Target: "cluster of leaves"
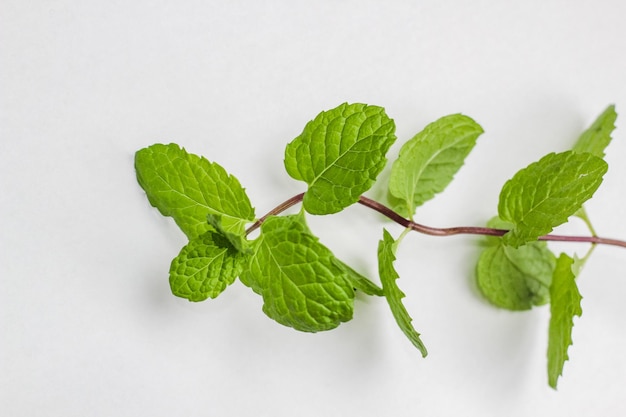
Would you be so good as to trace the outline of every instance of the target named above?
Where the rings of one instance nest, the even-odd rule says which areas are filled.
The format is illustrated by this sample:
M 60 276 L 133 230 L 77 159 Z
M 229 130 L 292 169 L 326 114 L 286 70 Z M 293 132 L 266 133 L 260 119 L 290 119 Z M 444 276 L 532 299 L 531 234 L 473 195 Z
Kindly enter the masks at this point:
M 609 106 L 580 137 L 571 150 L 560 153 L 551 153 L 516 173 L 503 187 L 499 198 L 498 215 L 489 222 L 488 226 L 509 230 L 501 239 L 488 238 L 488 247 L 481 253 L 477 266 L 477 283 L 484 295 L 496 306 L 512 310 L 526 310 L 533 307 L 550 303 L 551 316 L 549 326 L 548 355 L 548 382 L 551 387 L 556 388 L 558 379 L 568 358 L 567 351 L 572 342 L 571 336 L 574 316 L 582 315 L 581 298 L 575 279 L 594 247 L 581 259 L 561 253 L 558 257 L 550 251 L 545 241 L 537 241 L 540 237 L 550 232 L 556 227 L 567 222 L 572 215 L 584 219 L 594 237 L 595 233 L 582 204 L 591 198 L 601 183 L 608 166 L 604 159 L 604 150 L 611 140 L 611 135 L 617 115 L 613 106 Z
M 387 162 L 385 155 L 396 139 L 394 123 L 380 106 L 345 103 L 320 114 L 306 125 L 302 133 L 286 146 L 284 166 L 290 176 L 307 184 L 300 213 L 293 215 L 272 215 L 258 219 L 247 195 L 238 180 L 214 162 L 187 152 L 176 144 L 156 144 L 138 151 L 135 160 L 137 177 L 151 204 L 163 214 L 173 218 L 189 240 L 171 264 L 169 276 L 172 293 L 192 301 L 215 298 L 237 279 L 262 297 L 264 314 L 280 323 L 300 331 L 313 332 L 329 330 L 352 318 L 355 291 L 386 298 L 399 327 L 424 357 L 428 353 L 402 302 L 404 294 L 397 285 L 398 275 L 394 267 L 396 250 L 408 228 L 396 239 L 385 229 L 378 247 L 378 269 L 381 287 L 336 258 L 307 227 L 306 214 L 324 215 L 336 213 L 359 201 L 363 193 L 370 189 Z M 581 137 L 571 151 L 548 155 L 518 172 L 502 189 L 497 216 L 488 223 L 490 227 L 509 230 L 502 238 L 491 237 L 477 264 L 477 282 L 485 297 L 498 307 L 520 311 L 550 302 L 548 364 L 549 384 L 555 388 L 570 346 L 573 316 L 582 314 L 575 279 L 584 261 L 562 254 L 556 258 L 540 238 L 575 214 L 590 224 L 581 205 L 597 190 L 608 167 L 602 158 L 617 116 L 611 105 Z M 445 189 L 464 162 L 483 130 L 474 120 L 460 113 L 436 120 L 404 144 L 392 166 L 388 189 L 389 203 L 395 212 L 412 220 L 417 208 Z M 260 234 L 255 240 L 248 240 L 248 232 L 260 224 Z

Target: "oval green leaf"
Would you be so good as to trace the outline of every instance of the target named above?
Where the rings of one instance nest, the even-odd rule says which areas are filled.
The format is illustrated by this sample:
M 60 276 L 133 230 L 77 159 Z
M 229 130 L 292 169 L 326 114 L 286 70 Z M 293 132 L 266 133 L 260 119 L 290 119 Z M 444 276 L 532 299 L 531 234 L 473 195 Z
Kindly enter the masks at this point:
M 502 238 L 507 245 L 517 247 L 552 231 L 554 227 L 564 223 L 581 208 L 583 203 L 591 197 L 600 185 L 608 167 L 602 159 L 589 153 L 579 153 L 569 151 L 558 154 L 552 153 L 516 173 L 513 178 L 506 182 L 500 194 L 498 212 L 500 218 L 513 224 L 513 229 Z
M 246 223 L 253 221 L 255 217 L 254 210 L 243 188 L 235 177 L 229 174 L 219 165 L 199 156 L 189 153 L 175 144 L 156 144 L 138 151 L 135 156 L 135 166 L 138 182 L 145 191 L 151 204 L 165 216 L 171 216 L 189 239 L 193 239 L 212 229 L 207 220 L 209 214 L 221 216 L 221 223 L 229 232 L 243 235 Z
M 337 266 L 331 251 L 320 243 L 316 237 L 309 232 L 302 215 L 269 217 L 261 227 L 261 236 L 253 243 L 253 251 L 247 268 L 240 280 L 262 296 L 264 301 L 263 310 L 269 317 L 281 324 L 304 332 L 315 332 L 329 330 L 352 318 L 353 310 L 354 291 L 343 270 Z
M 430 124 L 410 140 L 404 144 L 400 151 L 398 158 L 392 166 L 389 184 L 390 202 L 393 208 L 401 214 L 412 218 L 416 208 L 446 188 L 463 164 L 465 159 L 473 148 L 478 137 L 483 133 L 483 129 L 472 118 L 459 114 L 455 114 L 443 117 Z
M 303 206 L 310 214 L 328 214 L 337 212 L 358 201 L 359 197 L 370 188 L 386 163 L 386 153 L 395 140 L 395 124 L 386 114 L 383 108 L 364 104 L 349 104 L 345 103 L 335 108 L 321 113 L 306 125 L 302 133 L 286 146 L 284 166 L 292 178 L 306 182 L 308 188 L 303 200 Z
M 171 262 L 169 279 L 171 289 L 174 295 L 193 301 L 202 301 L 208 298 L 215 298 L 224 291 L 227 286 L 233 283 L 236 278 L 242 271 L 245 260 L 245 255 L 235 249 L 225 237 L 217 233 L 209 231 L 201 236 L 190 241 L 187 245 L 183 247 L 178 256 Z

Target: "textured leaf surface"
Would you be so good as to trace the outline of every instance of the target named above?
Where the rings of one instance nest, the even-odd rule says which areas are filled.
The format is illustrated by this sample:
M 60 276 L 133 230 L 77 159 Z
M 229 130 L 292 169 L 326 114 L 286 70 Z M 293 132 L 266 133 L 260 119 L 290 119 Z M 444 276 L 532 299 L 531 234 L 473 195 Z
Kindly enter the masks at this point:
M 615 128 L 615 123 L 617 116 L 614 105 L 610 105 L 579 138 L 573 149 L 575 152 L 587 152 L 603 159 L 605 155 L 604 151 L 611 141 L 611 134 Z
M 454 114 L 442 118 L 432 123 L 402 146 L 397 160 L 393 163 L 389 183 L 389 191 L 391 195 L 391 204 L 395 210 L 405 216 L 412 217 L 416 208 L 446 188 L 463 164 L 465 159 L 473 148 L 479 135 L 483 133 L 482 129 L 475 121 L 468 117 L 460 114 Z
M 566 222 L 568 218 L 579 210 L 584 202 L 593 196 L 607 170 L 607 165 L 602 159 L 590 154 L 570 151 L 557 154 L 552 153 L 516 173 L 514 177 L 505 184 L 500 195 L 498 210 L 500 218 L 513 224 L 513 229 L 502 238 L 506 244 L 516 247 L 551 232 L 554 227 Z
M 212 214 L 221 216 L 221 223 L 226 230 L 243 236 L 245 224 L 254 220 L 254 211 L 244 190 L 237 179 L 229 174 L 219 165 L 196 155 L 188 153 L 176 144 L 156 144 L 138 151 L 135 156 L 135 166 L 138 182 L 145 191 L 151 204 L 164 215 L 172 217 L 190 240 L 211 229 L 207 221 L 207 215 Z
M 427 349 L 421 340 L 420 335 L 415 329 L 412 324 L 412 319 L 408 313 L 401 300 L 406 296 L 397 285 L 396 280 L 400 277 L 394 267 L 393 263 L 396 259 L 395 254 L 395 242 L 392 236 L 384 228 L 383 235 L 383 240 L 379 241 L 378 250 L 378 263 L 379 271 L 384 293 L 393 315 L 398 325 L 402 331 L 411 342 L 421 353 L 424 358 L 427 354 Z
M 329 330 L 352 318 L 354 290 L 346 278 L 344 271 L 335 264 L 333 254 L 310 233 L 302 215 L 269 217 L 261 226 L 261 235 L 254 243 L 254 254 L 250 257 L 249 267 L 242 276 L 242 281 L 262 296 L 264 301 L 263 310 L 269 317 L 284 325 L 302 331 L 313 332 Z
M 571 337 L 574 316 L 582 316 L 581 302 L 582 298 L 577 287 L 573 270 L 574 260 L 562 253 L 558 259 L 550 290 L 551 297 L 548 351 L 548 373 L 549 385 L 556 390 L 558 378 L 562 373 L 565 361 L 568 360 L 568 348 L 573 343 Z
M 245 236 L 245 232 L 241 227 L 240 223 L 223 224 L 223 216 L 212 214 L 207 215 L 207 222 L 228 240 L 234 248 L 241 252 L 248 252 L 249 242 Z
M 200 301 L 218 296 L 227 286 L 231 284 L 242 271 L 245 260 L 244 255 L 236 250 L 225 237 L 217 233 L 209 231 L 199 237 L 192 240 L 182 249 L 177 257 L 173 259 L 170 268 L 170 286 L 174 295 L 193 301 Z
M 349 104 L 345 103 L 335 108 L 321 113 L 306 125 L 302 133 L 287 145 L 285 153 L 285 167 L 290 176 L 307 183 L 308 188 L 303 200 L 304 209 L 313 214 L 328 214 L 337 212 L 357 201 L 361 194 L 369 189 L 387 161 L 385 155 L 395 140 L 395 125 L 382 108 L 363 104 Z
M 482 293 L 490 302 L 499 307 L 511 310 L 525 310 L 537 305 L 543 305 L 549 301 L 549 290 L 556 261 L 555 257 L 544 242 L 531 242 L 517 248 L 504 245 L 501 239 L 491 238 L 487 240 L 492 244 L 482 251 L 477 266 L 477 284 Z M 500 228 L 509 228 L 510 225 L 496 218 L 487 223 L 489 227 Z

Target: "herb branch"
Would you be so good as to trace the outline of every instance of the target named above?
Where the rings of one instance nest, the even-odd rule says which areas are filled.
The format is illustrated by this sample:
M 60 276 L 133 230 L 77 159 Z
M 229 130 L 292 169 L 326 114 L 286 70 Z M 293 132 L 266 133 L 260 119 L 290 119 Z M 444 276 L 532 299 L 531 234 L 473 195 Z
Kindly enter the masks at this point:
M 462 226 L 442 228 L 432 227 L 415 222 L 402 216 L 383 204 L 364 196 L 360 196 L 357 203 L 376 211 L 403 227 L 422 234 L 443 237 L 457 235 L 475 235 L 492 236 L 501 237 L 511 230 L 486 227 Z M 596 236 L 592 230 L 592 236 L 574 236 L 549 234 L 537 237 L 538 241 L 550 241 L 573 242 L 610 245 L 626 248 L 626 241 Z M 245 231 L 247 235 L 259 228 L 266 219 L 271 216 L 277 215 L 294 206 L 301 202 L 305 193 L 300 193 L 286 200 L 271 210 L 266 214 L 260 218 Z
M 156 144 L 138 151 L 135 156 L 136 177 L 151 203 L 165 216 L 171 216 L 190 241 L 171 262 L 169 280 L 173 294 L 195 302 L 217 297 L 237 279 L 263 298 L 263 312 L 276 322 L 303 332 L 328 331 L 353 318 L 355 291 L 385 298 L 401 331 L 424 357 L 428 352 L 401 300 L 406 296 L 397 285 L 399 276 L 394 266 L 397 248 L 407 233 L 413 231 L 433 236 L 482 235 L 486 243 L 476 263 L 476 282 L 483 296 L 496 307 L 517 311 L 549 304 L 547 383 L 555 389 L 568 356 L 574 317 L 583 314 L 576 279 L 597 245 L 611 245 L 626 248 L 626 241 L 597 236 L 584 206 L 601 184 L 609 165 L 604 161 L 605 148 L 609 145 L 617 116 L 614 106 L 609 106 L 567 151 L 549 154 L 520 170 L 502 186 L 496 215 L 482 227 L 434 228 L 413 221 L 419 207 L 444 190 L 458 172 L 484 130 L 470 117 L 458 114 L 441 117 L 404 143 L 390 170 L 387 205 L 364 196 L 387 163 L 386 153 L 396 140 L 394 121 L 378 106 L 345 103 L 317 115 L 285 149 L 285 169 L 293 179 L 306 183 L 307 191 L 290 198 L 259 218 L 239 181 L 218 164 L 191 153 L 175 144 Z M 324 246 L 306 224 L 306 215 L 330 215 L 357 203 L 377 212 L 405 228 L 396 239 L 384 228 L 377 252 L 379 284 L 351 268 Z M 552 234 L 553 229 L 574 217 L 584 220 L 591 236 L 567 236 Z M 546 241 L 591 243 L 591 247 L 581 258 L 574 254 L 553 254 Z M 285 210 L 301 202 L 302 208 L 297 215 L 281 215 Z M 257 238 L 249 240 L 252 231 L 261 229 Z

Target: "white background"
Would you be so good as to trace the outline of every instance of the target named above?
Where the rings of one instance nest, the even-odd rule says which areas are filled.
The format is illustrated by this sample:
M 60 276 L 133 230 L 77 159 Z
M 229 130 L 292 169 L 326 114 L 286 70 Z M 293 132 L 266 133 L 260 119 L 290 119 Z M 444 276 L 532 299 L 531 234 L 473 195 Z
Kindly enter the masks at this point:
M 575 321 L 574 344 L 557 392 L 546 385 L 547 307 L 517 314 L 495 309 L 481 299 L 472 280 L 480 238 L 408 236 L 399 250 L 397 266 L 408 309 L 431 354 L 424 360 L 400 332 L 383 299 L 357 298 L 354 320 L 328 333 L 306 334 L 278 325 L 261 313 L 261 299 L 237 281 L 217 299 L 196 304 L 171 296 L 167 276 L 169 263 L 186 241 L 175 225 L 150 206 L 134 178 L 133 152 L 156 142 L 175 142 L 224 166 L 244 184 L 259 216 L 305 187 L 289 178 L 282 166 L 283 149 L 317 113 L 346 101 L 381 105 L 396 122 L 399 140 L 389 153 L 393 159 L 402 143 L 437 117 L 461 111 L 477 120 L 486 131 L 449 189 L 418 210 L 417 221 L 435 226 L 481 225 L 496 212 L 499 188 L 513 173 L 546 153 L 568 149 L 580 133 L 610 102 L 626 109 L 626 3 L 619 1 L 392 1 L 348 0 L 264 1 L 3 1 L 0 7 L 0 413 L 4 416 L 545 416 L 619 416 L 626 410 L 626 250 L 599 246 L 579 278 L 584 314 Z M 376 277 L 375 249 L 385 226 L 397 237 L 401 229 L 357 205 L 336 216 L 309 219 L 313 229 L 329 247 L 362 272 Z M 587 209 L 600 235 L 626 239 L 626 139 L 620 118 L 607 156 L 611 171 Z M 369 196 L 384 200 L 386 171 Z M 561 232 L 587 233 L 582 224 L 574 222 Z M 585 245 L 552 246 L 584 254 Z

